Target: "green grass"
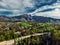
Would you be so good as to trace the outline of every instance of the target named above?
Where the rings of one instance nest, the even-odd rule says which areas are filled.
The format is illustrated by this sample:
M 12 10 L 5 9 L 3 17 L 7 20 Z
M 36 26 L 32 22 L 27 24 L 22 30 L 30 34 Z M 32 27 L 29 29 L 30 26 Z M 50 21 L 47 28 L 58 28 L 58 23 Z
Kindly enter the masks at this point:
M 20 25 L 26 27 L 30 27 L 32 25 L 26 22 L 20 22 Z

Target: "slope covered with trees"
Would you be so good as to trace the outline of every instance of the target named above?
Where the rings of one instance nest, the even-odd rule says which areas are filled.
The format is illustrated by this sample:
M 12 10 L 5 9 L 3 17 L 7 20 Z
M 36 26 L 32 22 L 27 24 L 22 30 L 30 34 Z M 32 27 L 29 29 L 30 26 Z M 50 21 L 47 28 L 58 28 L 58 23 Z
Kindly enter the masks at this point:
M 19 40 L 18 43 L 20 45 L 20 44 L 27 45 L 30 44 L 28 45 L 34 44 L 32 45 L 36 45 L 40 44 L 41 45 L 41 41 L 42 43 L 42 45 L 44 45 L 48 42 L 50 45 L 52 42 L 52 45 L 59 45 L 60 43 L 59 44 L 60 40 L 60 24 L 56 23 L 40 23 L 30 22 L 32 23 L 28 22 L 3 22 L 1 23 L 0 21 L 0 41 L 11 40 L 11 39 L 15 39 L 19 37 L 30 35 L 38 33 L 43 33 L 48 32 L 48 34 L 46 35 L 39 36 L 35 36 L 35 38 L 33 37 L 27 38 L 23 40 Z M 20 42 L 21 41 L 23 42 Z M 25 42 L 26 41 L 28 42 Z M 46 43 L 45 44 L 45 42 L 46 42 Z M 29 44 L 27 44 L 27 43 L 28 43 Z

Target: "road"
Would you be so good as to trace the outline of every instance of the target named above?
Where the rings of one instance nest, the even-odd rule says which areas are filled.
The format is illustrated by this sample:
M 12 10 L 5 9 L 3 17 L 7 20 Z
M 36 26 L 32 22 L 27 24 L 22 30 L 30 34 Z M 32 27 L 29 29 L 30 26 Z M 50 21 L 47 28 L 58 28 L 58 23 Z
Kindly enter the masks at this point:
M 17 38 L 18 39 L 23 39 L 28 38 L 32 36 L 37 36 L 46 34 L 48 33 L 35 33 L 35 34 L 24 36 Z M 0 42 L 0 45 L 13 45 L 14 43 L 14 39 L 12 39 L 12 40 Z

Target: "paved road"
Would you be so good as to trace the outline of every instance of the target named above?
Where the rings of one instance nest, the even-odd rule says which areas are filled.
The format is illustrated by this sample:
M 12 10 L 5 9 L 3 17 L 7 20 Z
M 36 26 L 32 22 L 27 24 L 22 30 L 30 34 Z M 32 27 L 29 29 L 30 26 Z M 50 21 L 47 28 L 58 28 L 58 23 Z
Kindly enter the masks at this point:
M 37 36 L 46 34 L 48 33 L 35 33 L 35 34 L 24 36 L 17 38 L 18 39 L 23 39 L 28 38 L 32 36 Z M 14 39 L 12 39 L 12 40 L 0 42 L 0 45 L 13 45 L 14 43 Z

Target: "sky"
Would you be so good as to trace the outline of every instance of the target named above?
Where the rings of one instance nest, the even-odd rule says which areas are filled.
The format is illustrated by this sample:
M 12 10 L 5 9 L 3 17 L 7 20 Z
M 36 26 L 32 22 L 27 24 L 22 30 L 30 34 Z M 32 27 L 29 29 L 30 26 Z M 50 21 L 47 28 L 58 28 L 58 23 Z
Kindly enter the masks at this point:
M 55 18 L 59 18 L 60 20 L 60 0 L 0 0 L 0 15 L 9 16 L 17 16 L 22 15 L 27 13 L 32 15 L 41 16 L 50 17 Z

